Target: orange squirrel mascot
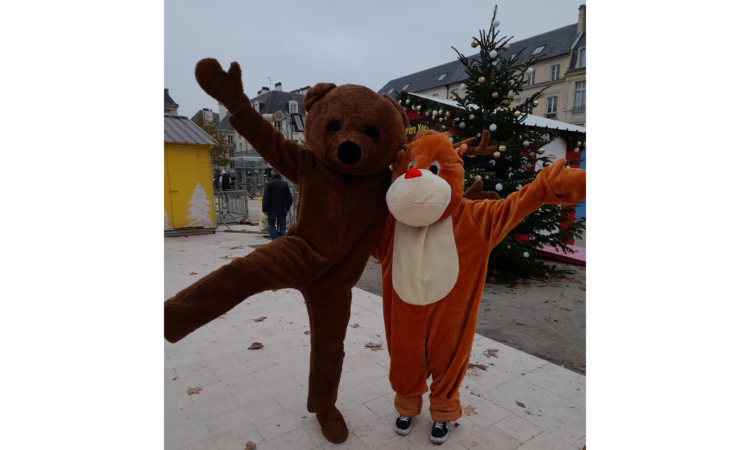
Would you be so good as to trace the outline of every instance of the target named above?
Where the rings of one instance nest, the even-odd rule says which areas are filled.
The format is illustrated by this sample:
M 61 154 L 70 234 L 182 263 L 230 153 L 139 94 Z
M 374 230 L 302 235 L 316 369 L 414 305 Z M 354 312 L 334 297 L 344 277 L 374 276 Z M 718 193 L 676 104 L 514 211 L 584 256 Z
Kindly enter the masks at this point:
M 430 410 L 434 422 L 454 421 L 462 416 L 459 388 L 468 366 L 490 251 L 522 220 L 545 204 L 570 205 L 585 200 L 586 176 L 584 170 L 566 168 L 564 158 L 539 172 L 535 180 L 502 200 L 471 200 L 464 198 L 464 155 L 488 153 L 489 134 L 486 130 L 479 147 L 468 148 L 465 141 L 454 145 L 446 134 L 430 131 L 417 136 L 404 152 L 397 154 L 391 185 L 386 200 L 391 214 L 372 255 L 382 263 L 383 301 L 386 337 L 391 360 L 389 379 L 396 394 L 394 407 L 404 417 L 416 417 L 421 411 L 423 393 L 427 392 L 426 379 L 431 375 Z

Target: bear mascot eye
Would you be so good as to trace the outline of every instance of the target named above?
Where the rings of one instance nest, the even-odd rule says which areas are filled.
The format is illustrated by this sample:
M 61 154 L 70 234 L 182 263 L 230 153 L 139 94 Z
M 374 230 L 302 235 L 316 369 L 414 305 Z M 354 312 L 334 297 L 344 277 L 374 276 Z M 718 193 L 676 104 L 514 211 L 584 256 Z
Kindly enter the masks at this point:
M 370 138 L 374 140 L 378 139 L 379 135 L 379 131 L 376 126 L 372 125 L 369 125 L 365 127 L 364 131 L 366 135 Z
M 429 168 L 429 169 L 433 174 L 437 175 L 439 173 L 440 167 L 440 163 L 437 161 L 433 161 L 435 162 L 432 162 Z
M 330 132 L 335 132 L 340 131 L 341 127 L 340 121 L 334 119 L 330 121 L 329 121 L 327 125 L 327 130 Z

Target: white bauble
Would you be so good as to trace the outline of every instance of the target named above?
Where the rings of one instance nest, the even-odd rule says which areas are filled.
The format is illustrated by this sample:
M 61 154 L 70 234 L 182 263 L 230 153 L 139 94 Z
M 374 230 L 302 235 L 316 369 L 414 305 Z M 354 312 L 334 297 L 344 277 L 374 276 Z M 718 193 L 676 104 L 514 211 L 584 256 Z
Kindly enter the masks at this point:
M 494 123 L 489 126 L 489 130 L 493 132 L 497 130 L 497 128 L 496 123 L 495 125 Z
M 498 191 L 498 192 L 502 190 L 503 189 L 503 185 L 501 183 L 497 183 L 495 187 L 496 191 Z
M 529 145 L 529 141 L 525 140 L 524 142 L 523 140 L 523 145 L 524 147 L 528 147 Z
M 492 59 L 496 58 L 498 54 L 496 50 L 493 49 L 490 53 L 491 54 L 489 54 Z
M 432 114 L 433 116 L 437 116 L 438 115 L 438 111 L 434 111 L 433 109 Z
M 581 150 L 577 147 L 575 147 L 573 151 L 576 153 L 577 153 Z
M 494 159 L 491 159 L 489 162 L 489 163 L 491 166 L 495 166 L 496 162 Z
M 529 67 L 526 71 L 526 73 L 529 77 L 534 71 L 535 70 L 531 67 Z
M 466 127 L 466 126 L 465 122 L 461 122 L 459 125 L 460 128 L 463 129 Z
M 526 259 L 527 258 L 530 256 L 528 252 L 524 252 L 523 255 Z
M 477 138 L 481 138 L 481 133 L 478 133 L 477 136 Z
M 513 98 L 515 96 L 515 92 L 512 90 L 508 92 L 507 97 L 509 98 Z
M 519 183 L 516 187 L 516 189 L 520 191 L 521 190 L 523 186 L 520 184 Z
M 465 90 L 467 86 L 465 86 L 467 85 L 462 83 L 459 88 L 459 89 L 464 90 Z
M 509 179 L 512 178 L 514 174 L 512 172 L 508 174 L 508 177 Z
M 521 161 L 525 162 L 527 161 L 527 157 L 521 157 Z

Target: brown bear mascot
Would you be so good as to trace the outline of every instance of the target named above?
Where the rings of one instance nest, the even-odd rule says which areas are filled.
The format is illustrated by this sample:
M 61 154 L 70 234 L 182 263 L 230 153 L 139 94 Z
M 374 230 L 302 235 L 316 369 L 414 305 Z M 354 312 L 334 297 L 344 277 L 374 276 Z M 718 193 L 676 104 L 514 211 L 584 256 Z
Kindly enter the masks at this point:
M 286 138 L 254 109 L 243 91 L 240 67 L 235 61 L 226 73 L 215 59 L 204 59 L 196 65 L 196 78 L 202 88 L 231 112 L 230 123 L 272 167 L 299 186 L 301 202 L 298 206 L 298 219 L 284 238 L 277 239 L 243 258 L 237 259 L 206 276 L 165 302 L 165 338 L 173 343 L 228 311 L 250 296 L 268 290 L 287 288 L 298 289 L 304 296 L 310 320 L 311 336 L 310 376 L 307 409 L 316 414 L 324 435 L 331 442 L 338 443 L 346 440 L 348 431 L 342 415 L 335 406 L 344 356 L 344 340 L 350 315 L 351 291 L 363 272 L 371 250 L 384 226 L 388 211 L 385 200 L 391 177 L 389 166 L 406 142 L 407 117 L 401 106 L 390 97 L 356 85 L 317 84 L 306 93 L 303 106 L 307 113 L 304 131 L 309 150 Z

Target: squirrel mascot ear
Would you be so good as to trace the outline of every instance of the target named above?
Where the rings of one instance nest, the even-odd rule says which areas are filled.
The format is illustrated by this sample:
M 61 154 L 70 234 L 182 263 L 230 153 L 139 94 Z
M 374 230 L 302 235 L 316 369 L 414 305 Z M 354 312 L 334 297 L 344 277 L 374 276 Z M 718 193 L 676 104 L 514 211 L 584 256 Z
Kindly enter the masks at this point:
M 402 117 L 403 122 L 404 126 L 408 128 L 410 124 L 409 120 L 402 106 L 393 98 L 389 95 L 384 93 L 383 96 L 384 97 L 391 102 L 394 107 L 399 111 Z
M 336 85 L 332 83 L 319 83 L 307 91 L 303 103 L 303 107 L 305 111 L 309 113 L 314 104 L 321 99 L 330 91 L 336 87 Z

